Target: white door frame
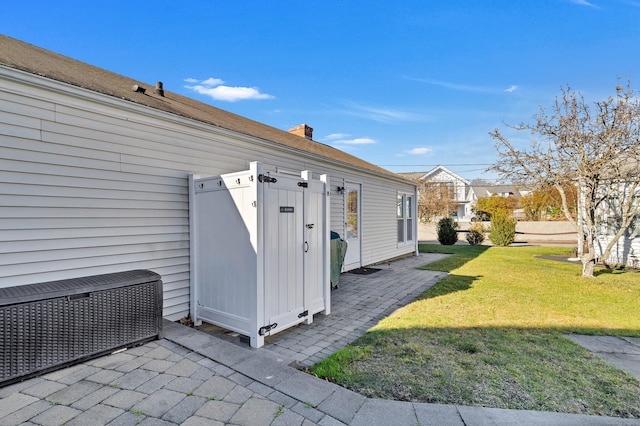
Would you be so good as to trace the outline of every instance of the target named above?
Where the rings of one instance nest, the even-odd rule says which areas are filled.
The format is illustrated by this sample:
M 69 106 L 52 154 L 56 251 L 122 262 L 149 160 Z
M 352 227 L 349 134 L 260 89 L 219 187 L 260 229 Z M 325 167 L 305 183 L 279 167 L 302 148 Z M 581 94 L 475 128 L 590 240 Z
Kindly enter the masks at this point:
M 344 199 L 344 238 L 347 242 L 347 249 L 342 270 L 347 271 L 358 268 L 362 266 L 362 184 L 354 182 L 345 182 Z M 357 204 L 356 228 L 357 238 L 349 238 L 348 207 L 348 200 L 349 192 L 355 190 L 356 190 L 358 195 Z

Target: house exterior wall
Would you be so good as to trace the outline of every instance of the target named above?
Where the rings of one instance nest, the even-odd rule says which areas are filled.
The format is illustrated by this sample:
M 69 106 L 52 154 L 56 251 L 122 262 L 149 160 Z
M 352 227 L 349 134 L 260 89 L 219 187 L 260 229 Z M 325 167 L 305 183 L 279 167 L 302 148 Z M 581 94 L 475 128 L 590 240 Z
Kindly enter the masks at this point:
M 467 185 L 456 176 L 453 175 L 442 169 L 440 169 L 433 174 L 429 176 L 429 180 L 436 182 L 448 182 L 454 185 L 454 192 L 455 200 L 461 202 L 466 200 L 467 189 Z
M 608 259 L 601 259 L 612 265 L 624 265 L 632 267 L 640 267 L 640 215 L 636 215 L 634 219 L 629 227 L 613 246 Z M 599 224 L 596 229 L 596 236 L 594 244 L 596 256 L 600 258 L 621 227 L 620 208 L 616 202 L 607 201 L 601 204 L 597 212 L 597 220 Z M 640 193 L 636 192 L 634 199 L 640 198 Z M 581 190 L 583 198 L 585 195 Z
M 634 230 L 632 230 L 618 240 L 619 241 L 615 244 L 607 261 L 611 265 L 624 265 L 636 268 L 640 266 L 640 233 Z M 597 256 L 601 256 L 611 239 L 610 235 L 597 236 L 595 244 Z
M 193 173 L 204 177 L 248 169 L 251 160 L 286 170 L 311 170 L 314 176 L 328 173 L 331 193 L 331 229 L 344 236 L 344 199 L 335 189 L 346 181 L 362 182 L 362 264 L 366 265 L 416 251 L 415 244 L 398 245 L 396 235 L 396 195 L 398 191 L 416 191 L 411 183 L 340 164 L 297 150 L 272 144 L 266 141 L 8 68 L 0 67 L 0 287 L 5 287 L 134 269 L 150 269 L 160 274 L 164 284 L 164 316 L 175 321 L 188 313 L 190 276 L 188 176 Z
M 440 165 L 427 174 L 423 179 L 427 179 L 432 182 L 438 182 L 447 183 L 453 187 L 453 200 L 458 203 L 455 214 L 456 213 L 458 220 L 470 220 L 472 216 L 471 205 L 468 199 L 468 194 L 470 187 L 467 182 Z

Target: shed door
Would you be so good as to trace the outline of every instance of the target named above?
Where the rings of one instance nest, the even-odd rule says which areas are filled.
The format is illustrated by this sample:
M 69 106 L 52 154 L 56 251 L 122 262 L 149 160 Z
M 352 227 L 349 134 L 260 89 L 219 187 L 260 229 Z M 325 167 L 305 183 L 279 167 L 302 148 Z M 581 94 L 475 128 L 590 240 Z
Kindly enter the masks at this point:
M 265 325 L 277 324 L 272 332 L 277 332 L 302 321 L 306 318 L 300 315 L 305 311 L 304 304 L 304 261 L 305 249 L 304 204 L 304 188 L 297 185 L 302 179 L 283 175 L 274 175 L 277 181 L 265 184 L 264 193 L 264 271 L 265 288 L 264 299 Z
M 324 182 L 311 179 L 308 183 L 309 187 L 305 191 L 305 251 L 304 255 L 305 265 L 304 271 L 305 275 L 305 308 L 308 312 L 308 322 L 312 321 L 312 315 L 325 309 L 325 289 L 326 285 L 324 253 L 326 233 L 325 205 L 326 199 Z

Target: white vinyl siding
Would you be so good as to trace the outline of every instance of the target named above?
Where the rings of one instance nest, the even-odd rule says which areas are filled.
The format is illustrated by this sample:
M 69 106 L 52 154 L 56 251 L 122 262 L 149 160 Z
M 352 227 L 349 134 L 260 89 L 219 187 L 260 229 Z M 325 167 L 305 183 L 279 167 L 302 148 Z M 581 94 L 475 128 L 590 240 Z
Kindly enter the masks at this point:
M 640 267 L 640 237 L 636 235 L 630 236 L 625 234 L 613 247 L 611 254 L 607 260 L 612 265 L 625 265 L 633 267 Z M 597 236 L 595 243 L 596 247 L 596 253 L 599 257 L 604 251 L 611 239 L 610 235 Z
M 345 187 L 345 182 L 343 178 L 339 178 L 334 174 L 329 176 L 329 185 L 328 185 L 330 193 L 330 230 L 338 233 L 344 240 L 345 222 L 344 211 L 345 207 L 344 198 L 344 188 L 341 193 L 337 189 L 338 187 L 343 188 Z
M 294 170 L 310 170 L 314 176 L 328 173 L 331 209 L 330 229 L 344 235 L 343 196 L 335 191 L 347 181 L 362 181 L 362 263 L 366 265 L 412 252 L 411 247 L 397 247 L 395 235 L 393 198 L 398 191 L 414 191 L 414 186 L 410 183 L 339 164 L 255 138 L 39 77 L 0 67 L 0 287 L 4 287 L 135 269 L 149 269 L 161 275 L 164 285 L 164 316 L 175 321 L 188 313 L 190 264 L 189 235 L 188 175 L 212 176 L 246 169 L 251 161 L 262 161 L 266 166 Z
M 604 259 L 611 265 L 625 265 L 633 267 L 640 267 L 640 215 L 635 215 L 632 223 L 620 239 L 613 246 L 608 259 Z M 601 256 L 610 242 L 621 227 L 621 223 L 619 207 L 614 208 L 603 203 L 599 211 L 599 220 L 602 222 L 598 228 L 598 234 L 595 241 L 595 246 L 596 256 Z M 640 197 L 640 195 L 636 195 L 636 202 Z

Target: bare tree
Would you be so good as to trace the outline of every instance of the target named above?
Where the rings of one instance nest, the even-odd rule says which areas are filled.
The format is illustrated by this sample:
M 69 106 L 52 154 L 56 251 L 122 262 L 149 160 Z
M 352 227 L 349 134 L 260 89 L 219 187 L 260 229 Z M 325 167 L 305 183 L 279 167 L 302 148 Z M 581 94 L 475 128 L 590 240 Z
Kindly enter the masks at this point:
M 529 184 L 535 187 L 554 186 L 559 193 L 565 218 L 574 225 L 582 239 L 579 243 L 584 277 L 593 277 L 595 263 L 599 260 L 606 265 L 612 250 L 640 212 L 640 204 L 637 199 L 640 182 L 640 103 L 629 82 L 626 87 L 616 86 L 617 95 L 588 105 L 581 95 L 567 87 L 556 100 L 550 112 L 541 107 L 539 113 L 534 116 L 534 123 L 508 127 L 517 130 L 529 131 L 533 136 L 528 149 L 519 149 L 513 144 L 497 129 L 490 133 L 496 144 L 499 159 L 491 169 L 514 181 Z M 604 225 L 602 217 L 607 214 L 615 214 L 619 227 L 597 259 L 595 250 L 597 237 Z M 577 218 L 571 214 L 573 206 L 569 205 L 566 189 L 569 185 L 577 186 L 578 192 Z
M 422 223 L 431 222 L 434 218 L 441 217 L 449 217 L 456 208 L 455 195 L 453 184 L 449 182 L 441 182 L 429 180 L 424 180 L 416 179 L 418 186 L 418 213 L 419 219 Z

